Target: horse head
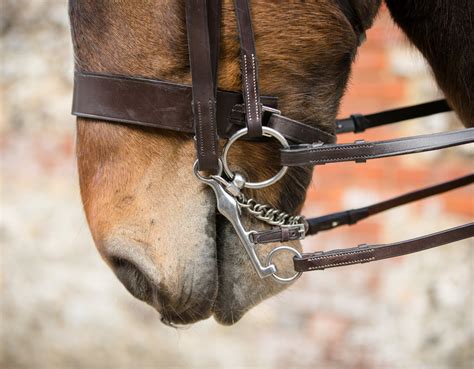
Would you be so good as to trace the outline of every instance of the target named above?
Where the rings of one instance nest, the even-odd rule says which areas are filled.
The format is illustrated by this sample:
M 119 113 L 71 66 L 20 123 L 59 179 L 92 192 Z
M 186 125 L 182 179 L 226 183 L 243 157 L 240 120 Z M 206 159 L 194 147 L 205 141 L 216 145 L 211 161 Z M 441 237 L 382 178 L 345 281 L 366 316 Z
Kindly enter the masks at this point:
M 77 158 L 82 199 L 89 226 L 99 253 L 130 292 L 159 311 L 165 323 L 189 324 L 213 315 L 222 324 L 231 324 L 237 321 L 253 306 L 282 290 L 285 286 L 257 276 L 231 224 L 217 213 L 213 191 L 194 177 L 192 170 L 195 159 L 195 145 L 190 134 L 115 124 L 97 120 L 79 118 L 77 122 Z M 278 97 L 280 109 L 289 117 L 314 125 L 333 134 L 335 119 L 359 42 L 358 27 L 362 32 L 371 25 L 380 1 L 325 0 L 314 2 L 252 1 L 251 8 L 258 60 L 261 93 Z M 187 43 L 184 2 L 171 0 L 157 2 L 70 0 L 70 14 L 76 70 L 151 78 L 187 84 L 191 83 Z M 233 5 L 230 0 L 224 0 L 222 6 L 218 85 L 221 90 L 240 91 L 239 43 Z M 301 208 L 311 177 L 311 168 L 290 168 L 286 176 L 276 184 L 263 190 L 249 190 L 247 195 L 289 213 L 297 213 Z M 258 144 L 240 141 L 228 155 L 233 167 L 253 181 L 264 180 L 278 171 L 278 153 L 273 142 Z M 256 220 L 242 213 L 242 221 L 247 228 L 257 227 Z M 290 262 L 277 259 L 279 271 L 291 270 Z M 257 254 L 267 255 L 274 245 L 260 245 Z M 299 250 L 298 241 L 292 245 Z

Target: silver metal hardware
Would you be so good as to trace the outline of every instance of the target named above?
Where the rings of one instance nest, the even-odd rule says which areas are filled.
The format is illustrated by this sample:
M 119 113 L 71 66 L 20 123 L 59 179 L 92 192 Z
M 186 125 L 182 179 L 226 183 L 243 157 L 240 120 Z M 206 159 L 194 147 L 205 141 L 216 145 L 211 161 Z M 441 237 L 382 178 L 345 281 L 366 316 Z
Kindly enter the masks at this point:
M 246 182 L 245 177 L 241 174 L 237 172 L 236 172 L 233 179 L 231 183 L 226 186 L 226 190 L 236 198 L 241 195 L 241 191 L 244 187 Z
M 258 219 L 265 222 L 270 225 L 283 226 L 287 225 L 290 226 L 302 224 L 303 228 L 303 236 L 306 231 L 306 222 L 303 216 L 293 216 L 281 210 L 273 208 L 270 205 L 257 203 L 253 198 L 247 199 L 243 193 L 237 199 L 240 206 L 245 209 L 251 214 Z
M 251 262 L 260 278 L 264 278 L 271 276 L 276 281 L 280 283 L 289 283 L 299 277 L 300 273 L 288 278 L 278 276 L 276 267 L 272 262 L 272 258 L 274 254 L 282 250 L 287 250 L 300 256 L 296 250 L 287 246 L 278 247 L 270 252 L 266 260 L 266 266 L 262 264 L 256 252 L 256 244 L 252 241 L 251 236 L 255 231 L 247 231 L 244 227 L 241 221 L 241 209 L 244 208 L 252 215 L 258 219 L 271 225 L 286 226 L 298 226 L 298 231 L 300 235 L 300 239 L 304 238 L 307 228 L 307 224 L 303 216 L 292 216 L 278 209 L 273 208 L 269 205 L 265 204 L 259 204 L 253 198 L 248 199 L 241 191 L 244 187 L 250 187 L 242 174 L 237 172 L 228 174 L 232 179 L 231 183 L 222 177 L 223 172 L 226 166 L 225 158 L 228 152 L 224 151 L 223 158 L 219 160 L 218 174 L 207 176 L 202 176 L 198 169 L 198 161 L 195 162 L 193 168 L 194 173 L 198 179 L 212 188 L 216 197 L 218 211 L 231 223 L 235 230 L 249 257 Z M 283 167 L 277 175 L 269 180 L 254 184 L 252 184 L 265 187 L 278 180 L 277 176 L 284 170 L 282 177 L 286 171 L 286 167 Z M 247 129 L 239 131 L 242 135 L 246 133 Z M 237 136 L 234 141 L 241 137 Z M 283 137 L 284 142 L 287 144 Z
M 271 265 L 274 266 L 274 264 L 272 263 L 274 255 L 280 252 L 286 251 L 291 253 L 300 258 L 303 256 L 295 249 L 291 247 L 287 246 L 281 246 L 274 249 L 267 255 L 267 260 L 266 258 L 267 265 Z M 274 280 L 280 283 L 290 283 L 297 279 L 301 276 L 302 272 L 296 272 L 296 270 L 294 275 L 290 277 L 284 277 L 278 276 L 276 272 L 274 272 L 271 276 Z
M 300 217 L 302 222 L 297 224 L 289 225 L 282 225 L 282 227 L 297 227 L 298 230 L 297 230 L 299 238 L 297 239 L 301 240 L 305 238 L 306 233 L 307 229 L 307 225 L 306 222 L 303 217 Z
M 239 238 L 250 258 L 250 260 L 261 279 L 262 278 L 266 278 L 276 272 L 276 266 L 269 263 L 266 267 L 262 264 L 256 253 L 255 247 L 256 245 L 251 241 L 250 236 L 251 232 L 246 231 L 241 221 L 240 207 L 235 197 L 228 192 L 223 184 L 224 179 L 221 178 L 217 181 L 216 176 L 206 177 L 202 176 L 197 173 L 197 165 L 195 162 L 194 171 L 198 179 L 212 188 L 216 196 L 218 210 L 233 226 Z
M 235 133 L 226 143 L 223 150 L 222 159 L 224 170 L 226 174 L 229 178 L 234 178 L 235 174 L 231 171 L 228 165 L 227 158 L 230 148 L 238 139 L 246 135 L 248 131 L 248 128 L 243 128 Z M 258 182 L 245 182 L 245 188 L 258 189 L 264 188 L 271 185 L 275 183 L 279 180 L 287 173 L 288 167 L 283 165 L 279 172 L 274 176 L 264 181 Z M 263 135 L 267 137 L 272 137 L 276 138 L 285 149 L 289 148 L 288 142 L 283 135 L 282 135 L 277 131 L 271 128 L 263 126 L 265 127 L 262 127 Z

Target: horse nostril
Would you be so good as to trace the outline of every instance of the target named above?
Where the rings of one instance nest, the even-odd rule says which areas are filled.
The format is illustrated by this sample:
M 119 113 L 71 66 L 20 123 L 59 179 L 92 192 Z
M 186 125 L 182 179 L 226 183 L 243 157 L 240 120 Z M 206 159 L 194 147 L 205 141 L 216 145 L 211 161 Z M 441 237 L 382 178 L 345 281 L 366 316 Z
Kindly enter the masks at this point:
M 117 277 L 131 294 L 142 301 L 151 302 L 153 298 L 153 286 L 147 278 L 135 264 L 123 258 L 117 257 L 111 257 L 110 260 L 114 271 Z
M 120 255 L 109 253 L 107 257 L 108 262 L 117 277 L 127 290 L 135 297 L 150 305 L 154 308 L 161 314 L 163 322 L 170 325 L 177 324 L 189 324 L 209 317 L 212 313 L 212 304 L 214 300 L 212 293 L 214 291 L 212 283 L 209 286 L 209 293 L 205 286 L 202 294 L 197 296 L 192 294 L 192 288 L 185 292 L 186 285 L 181 279 L 175 278 L 171 278 L 165 279 L 156 266 L 150 263 L 150 259 L 145 257 L 135 249 L 127 253 L 122 251 Z

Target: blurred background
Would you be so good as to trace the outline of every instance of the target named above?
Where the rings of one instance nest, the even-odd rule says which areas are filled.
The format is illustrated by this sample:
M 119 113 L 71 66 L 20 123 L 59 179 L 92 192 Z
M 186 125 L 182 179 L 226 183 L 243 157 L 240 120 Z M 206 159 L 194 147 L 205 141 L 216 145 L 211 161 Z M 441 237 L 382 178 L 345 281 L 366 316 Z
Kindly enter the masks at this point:
M 1 56 L 0 122 L 1 136 L 1 276 L 1 368 L 10 368 L 335 368 L 426 368 L 445 369 L 472 368 L 474 361 L 473 344 L 474 330 L 473 255 L 472 240 L 410 256 L 359 266 L 309 273 L 287 291 L 253 309 L 234 327 L 223 327 L 211 319 L 185 329 L 172 329 L 161 324 L 155 311 L 129 295 L 100 258 L 92 242 L 81 206 L 74 154 L 75 120 L 70 114 L 73 67 L 66 0 L 1 0 L 0 18 Z M 304 211 L 308 216 L 369 204 L 401 193 L 456 177 L 472 170 L 472 150 L 458 148 L 436 152 L 369 162 L 363 165 L 343 164 L 316 168 Z M 411 48 L 383 9 L 360 50 L 349 89 L 342 106 L 341 116 L 356 112 L 363 113 L 431 100 L 440 96 L 427 67 L 416 51 Z M 473 186 L 385 213 L 351 228 L 342 228 L 304 241 L 306 251 L 350 247 L 363 243 L 392 242 L 432 232 L 471 221 L 474 215 Z M 381 139 L 461 128 L 452 112 L 364 133 L 364 139 Z M 353 141 L 355 136 L 342 136 L 340 142 Z

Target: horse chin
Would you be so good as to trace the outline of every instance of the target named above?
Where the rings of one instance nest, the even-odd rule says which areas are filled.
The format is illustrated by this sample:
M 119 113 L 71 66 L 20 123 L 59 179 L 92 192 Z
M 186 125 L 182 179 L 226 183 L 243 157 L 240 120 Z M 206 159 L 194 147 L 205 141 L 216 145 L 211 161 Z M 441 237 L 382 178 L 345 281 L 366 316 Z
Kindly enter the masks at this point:
M 280 292 L 290 285 L 278 283 L 270 277 L 262 279 L 258 276 L 248 256 L 245 252 L 233 228 L 228 222 L 218 221 L 217 234 L 218 266 L 219 270 L 218 279 L 218 293 L 213 308 L 214 318 L 222 325 L 232 325 L 239 321 L 250 309 L 266 299 Z M 284 275 L 291 275 L 293 268 L 291 258 L 285 255 L 275 257 L 275 263 L 279 272 Z M 259 258 L 263 261 L 265 257 L 276 245 L 272 244 L 261 244 L 258 249 Z M 291 246 L 300 251 L 302 246 L 298 243 L 293 243 Z M 256 228 L 261 224 L 250 225 L 249 229 Z

